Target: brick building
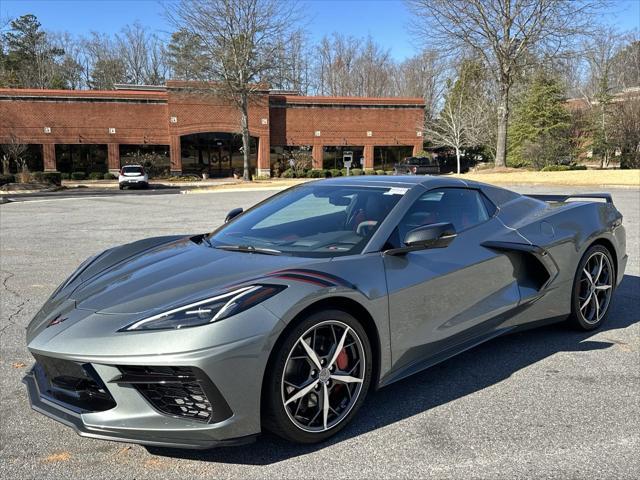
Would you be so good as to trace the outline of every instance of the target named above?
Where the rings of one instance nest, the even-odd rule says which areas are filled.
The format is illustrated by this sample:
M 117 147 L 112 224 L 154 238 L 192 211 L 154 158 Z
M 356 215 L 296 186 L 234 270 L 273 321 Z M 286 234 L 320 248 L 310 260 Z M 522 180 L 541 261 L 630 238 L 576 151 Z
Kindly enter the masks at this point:
M 141 152 L 153 152 L 166 159 L 166 169 L 176 174 L 209 172 L 213 175 L 228 175 L 230 170 L 242 170 L 241 140 L 239 136 L 239 113 L 228 100 L 205 93 L 187 82 L 169 81 L 165 87 L 130 87 L 107 91 L 87 91 L 0 89 L 0 144 L 15 142 L 29 144 L 35 170 L 71 172 L 79 169 L 114 172 Z M 263 90 L 252 97 L 249 121 L 252 167 L 258 175 L 267 175 L 278 160 L 286 159 L 291 149 L 301 148 L 309 150 L 313 158 L 313 168 L 341 168 L 342 153 L 350 150 L 357 161 L 362 159 L 364 169 L 387 168 L 392 162 L 422 149 L 423 99 L 413 98 L 308 97 L 291 93 Z

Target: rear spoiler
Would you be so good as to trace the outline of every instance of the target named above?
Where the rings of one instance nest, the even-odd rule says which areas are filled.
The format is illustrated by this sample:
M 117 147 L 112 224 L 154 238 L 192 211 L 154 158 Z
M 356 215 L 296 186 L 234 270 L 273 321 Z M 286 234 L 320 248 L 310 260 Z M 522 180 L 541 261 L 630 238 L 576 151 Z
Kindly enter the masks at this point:
M 525 196 L 539 200 L 547 202 L 565 202 L 570 199 L 603 199 L 607 201 L 605 202 L 613 204 L 612 196 L 607 193 L 587 193 L 585 194 L 555 195 L 553 194 L 530 194 Z

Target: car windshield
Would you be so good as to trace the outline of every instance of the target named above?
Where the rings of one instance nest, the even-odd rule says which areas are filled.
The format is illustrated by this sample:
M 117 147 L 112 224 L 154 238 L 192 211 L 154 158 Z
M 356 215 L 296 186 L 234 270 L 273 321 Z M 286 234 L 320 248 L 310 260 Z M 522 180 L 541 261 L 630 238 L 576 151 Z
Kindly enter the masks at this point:
M 123 173 L 133 173 L 142 174 L 143 169 L 139 166 L 126 166 L 122 168 Z
M 297 187 L 279 194 L 240 216 L 231 223 L 220 228 L 209 237 L 211 247 L 251 252 L 316 257 L 328 257 L 360 253 L 373 234 L 407 189 L 401 188 L 357 186 L 334 186 L 313 184 Z

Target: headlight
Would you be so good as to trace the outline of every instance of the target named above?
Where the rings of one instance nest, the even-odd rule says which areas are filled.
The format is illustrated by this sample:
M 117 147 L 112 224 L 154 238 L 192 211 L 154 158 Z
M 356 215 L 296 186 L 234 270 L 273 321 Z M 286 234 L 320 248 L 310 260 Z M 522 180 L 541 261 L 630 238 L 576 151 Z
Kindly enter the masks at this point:
M 239 288 L 223 294 L 212 297 L 177 308 L 162 313 L 136 322 L 118 331 L 177 329 L 199 326 L 218 321 L 239 313 L 252 307 L 285 289 L 285 285 L 253 285 Z

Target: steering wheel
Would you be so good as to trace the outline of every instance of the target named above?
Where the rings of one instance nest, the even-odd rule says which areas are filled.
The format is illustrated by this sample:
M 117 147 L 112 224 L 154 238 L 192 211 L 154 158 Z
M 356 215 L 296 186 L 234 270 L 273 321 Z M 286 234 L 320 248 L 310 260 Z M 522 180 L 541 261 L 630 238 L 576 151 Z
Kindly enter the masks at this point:
M 366 228 L 370 228 L 374 227 L 378 224 L 378 220 L 365 220 L 367 221 L 360 222 L 357 227 L 356 230 L 356 234 L 358 235 L 362 235 L 362 230 Z

